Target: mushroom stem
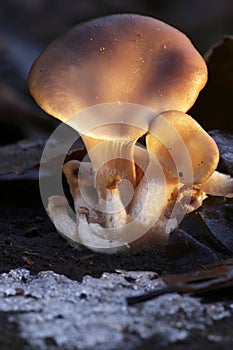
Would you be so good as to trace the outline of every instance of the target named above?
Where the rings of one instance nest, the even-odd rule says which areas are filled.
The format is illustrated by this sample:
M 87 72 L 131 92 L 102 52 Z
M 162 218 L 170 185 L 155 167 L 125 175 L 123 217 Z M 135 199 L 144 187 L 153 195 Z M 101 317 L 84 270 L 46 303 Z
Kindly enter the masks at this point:
M 143 177 L 137 187 L 134 194 L 133 200 L 130 207 L 129 213 L 137 222 L 142 224 L 148 227 L 148 229 L 155 225 L 161 216 L 163 212 L 167 198 L 167 188 L 166 179 L 163 171 L 159 163 L 155 157 L 151 154 L 149 154 L 149 162 Z
M 115 253 L 123 250 L 129 247 L 126 241 L 122 240 L 123 234 L 119 235 L 120 242 L 117 238 L 113 241 L 109 241 L 106 237 L 104 230 L 100 225 L 93 223 L 88 223 L 85 209 L 80 208 L 79 216 L 77 219 L 77 223 L 70 217 L 67 211 L 69 207 L 68 203 L 65 197 L 61 196 L 53 196 L 49 198 L 48 209 L 48 213 L 55 226 L 57 230 L 63 237 L 67 239 L 73 243 L 80 243 L 96 252 Z
M 97 222 L 101 219 L 101 215 L 96 211 L 93 208 L 97 200 L 97 195 L 95 189 L 93 185 L 93 180 L 91 163 L 85 162 L 81 163 L 80 161 L 76 160 L 72 160 L 64 164 L 63 168 L 63 172 L 66 177 L 74 203 L 74 207 L 77 218 L 79 217 L 80 212 L 80 208 L 85 208 L 88 212 L 88 216 L 90 221 Z
M 84 186 L 93 186 L 93 180 L 91 163 L 87 162 L 85 162 L 81 163 L 80 161 L 76 160 L 72 160 L 67 162 L 66 162 L 63 167 L 63 172 L 66 177 L 68 183 L 70 188 L 70 191 L 73 197 L 75 196 L 76 192 L 79 188 L 79 182 L 82 181 Z
M 95 186 L 99 197 L 105 200 L 107 196 L 108 181 L 110 177 L 114 176 L 118 176 L 122 179 L 126 180 L 130 186 L 135 187 L 136 181 L 136 175 L 134 161 L 134 147 L 136 140 L 131 141 L 131 140 L 118 139 L 116 140 L 102 140 L 94 139 L 85 135 L 81 135 L 84 142 L 91 160 L 93 169 Z
M 106 200 L 107 192 L 107 183 L 110 176 L 120 176 L 122 181 L 119 187 L 120 196 L 127 192 L 131 195 L 136 185 L 136 173 L 134 161 L 134 151 L 136 141 L 148 131 L 149 123 L 156 116 L 154 112 L 144 107 L 129 103 L 113 103 L 99 104 L 80 112 L 72 116 L 67 122 L 72 127 L 77 130 L 84 142 L 92 165 L 94 176 L 94 184 L 100 199 Z M 127 197 L 127 204 L 133 198 Z
M 127 223 L 128 221 L 128 216 L 125 208 L 122 202 L 119 191 L 119 185 L 122 179 L 119 175 L 109 175 L 106 184 L 106 199 L 99 198 L 99 202 L 94 186 L 93 188 L 93 180 L 91 163 L 84 162 L 82 163 L 76 160 L 71 160 L 63 165 L 63 171 L 66 177 L 74 203 L 75 212 L 78 220 L 85 214 L 88 222 L 91 223 L 99 223 L 104 227 L 118 227 Z
M 149 163 L 149 154 L 145 147 L 144 148 L 141 144 L 140 146 L 136 145 L 135 144 L 134 155 L 134 159 L 136 175 L 136 188 L 144 176 L 146 170 Z
M 88 248 L 94 251 L 99 252 L 110 253 L 115 253 L 124 250 L 129 247 L 127 240 L 124 240 L 124 232 L 119 231 L 119 233 L 117 229 L 114 233 L 110 232 L 114 237 L 114 239 L 110 239 L 110 235 L 107 228 L 104 228 L 98 224 L 88 223 L 85 213 L 81 213 L 79 219 L 76 230 L 79 238 L 79 242 Z M 112 230 L 111 227 L 109 230 Z
M 200 189 L 210 195 L 217 196 L 224 196 L 228 194 L 233 193 L 233 178 L 229 175 L 224 174 L 217 172 L 219 171 L 214 171 L 212 175 L 204 182 L 201 184 Z
M 78 241 L 78 236 L 76 230 L 76 225 L 75 223 L 69 215 L 67 211 L 69 207 L 68 203 L 65 197 L 56 195 L 58 196 L 53 196 L 49 198 L 47 211 L 58 232 L 67 239 L 73 241 Z
M 119 175 L 114 175 L 116 176 L 110 176 L 108 180 L 106 196 L 105 207 L 105 227 L 109 228 L 114 227 L 118 227 L 126 224 L 128 220 L 128 216 L 125 208 L 121 200 L 119 190 L 119 184 L 121 181 L 121 179 Z

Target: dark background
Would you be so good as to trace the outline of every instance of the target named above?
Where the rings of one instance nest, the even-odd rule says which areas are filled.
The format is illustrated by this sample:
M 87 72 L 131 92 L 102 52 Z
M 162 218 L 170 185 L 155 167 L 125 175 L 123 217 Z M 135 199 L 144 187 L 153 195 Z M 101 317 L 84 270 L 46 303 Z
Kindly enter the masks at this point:
M 233 30 L 233 4 L 231 0 L 197 0 L 193 1 L 181 0 L 161 0 L 157 1 L 143 0 L 126 0 L 122 1 L 112 0 L 87 0 L 83 1 L 73 0 L 1 0 L 0 26 L 1 34 L 16 38 L 23 44 L 40 49 L 56 36 L 66 30 L 71 26 L 88 19 L 113 13 L 119 13 L 124 12 L 145 14 L 157 18 L 170 24 L 176 27 L 188 35 L 199 50 L 203 53 L 210 46 L 217 41 L 225 34 L 230 34 Z
M 161 0 L 157 1 L 143 0 L 126 0 L 122 1 L 112 0 L 87 0 L 83 1 L 73 0 L 1 0 L 0 9 L 0 107 L 2 100 L 1 86 L 5 84 L 13 89 L 24 94 L 28 94 L 27 89 L 27 76 L 31 65 L 42 49 L 54 38 L 72 26 L 80 22 L 91 18 L 114 13 L 120 13 L 124 12 L 145 14 L 162 20 L 184 32 L 192 41 L 198 50 L 203 54 L 209 49 L 209 47 L 219 41 L 224 35 L 233 33 L 233 4 L 232 0 L 197 0 L 193 1 L 181 0 Z M 0 112 L 0 118 L 4 116 Z

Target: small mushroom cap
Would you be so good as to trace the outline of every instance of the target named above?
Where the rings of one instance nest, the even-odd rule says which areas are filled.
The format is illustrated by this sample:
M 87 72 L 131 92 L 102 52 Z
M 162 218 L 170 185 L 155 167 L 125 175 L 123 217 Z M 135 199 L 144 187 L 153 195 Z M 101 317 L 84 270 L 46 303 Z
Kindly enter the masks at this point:
M 177 111 L 169 111 L 161 114 L 154 118 L 150 125 L 149 132 L 146 138 L 147 148 L 151 152 L 157 157 L 166 173 L 173 178 L 178 178 L 179 182 L 190 184 L 190 183 L 199 184 L 205 181 L 213 173 L 217 166 L 219 159 L 219 151 L 215 142 L 201 126 L 190 116 L 184 113 Z
M 29 76 L 29 87 L 32 95 L 40 106 L 48 113 L 64 121 L 75 113 L 87 107 L 98 104 L 119 101 L 140 104 L 159 112 L 175 109 L 185 112 L 192 106 L 207 80 L 207 69 L 204 61 L 187 37 L 176 29 L 158 20 L 149 17 L 133 14 L 118 14 L 95 19 L 82 23 L 76 26 L 48 46 L 34 63 Z

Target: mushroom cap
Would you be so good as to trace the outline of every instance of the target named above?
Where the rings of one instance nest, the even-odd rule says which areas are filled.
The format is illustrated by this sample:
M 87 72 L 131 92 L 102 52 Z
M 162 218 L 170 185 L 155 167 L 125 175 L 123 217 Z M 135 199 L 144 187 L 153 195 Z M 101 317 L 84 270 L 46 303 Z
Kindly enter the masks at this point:
M 118 14 L 90 20 L 75 26 L 65 34 L 50 44 L 42 53 L 34 63 L 29 74 L 29 88 L 32 95 L 39 105 L 48 113 L 64 121 L 72 115 L 87 107 L 108 102 L 125 102 L 143 105 L 157 112 L 162 112 L 168 110 L 179 110 L 185 112 L 192 106 L 207 80 L 207 69 L 204 61 L 187 37 L 176 29 L 158 20 L 149 17 L 133 14 Z
M 177 178 L 180 182 L 190 184 L 192 183 L 199 184 L 205 181 L 216 169 L 219 159 L 219 151 L 215 142 L 201 126 L 190 116 L 179 111 L 167 111 L 155 117 L 151 123 L 149 128 L 149 132 L 146 138 L 147 149 L 154 154 L 161 164 L 166 173 L 174 179 Z
M 90 142 L 94 147 L 94 144 L 105 141 L 111 141 L 115 142 L 124 140 L 125 142 L 130 141 L 135 141 L 147 133 L 150 123 L 156 115 L 155 112 L 141 105 L 129 103 L 123 103 L 115 102 L 113 103 L 107 103 L 99 104 L 83 109 L 66 120 L 67 125 L 68 124 L 79 132 L 88 148 L 86 142 Z M 86 140 L 85 135 L 89 138 Z

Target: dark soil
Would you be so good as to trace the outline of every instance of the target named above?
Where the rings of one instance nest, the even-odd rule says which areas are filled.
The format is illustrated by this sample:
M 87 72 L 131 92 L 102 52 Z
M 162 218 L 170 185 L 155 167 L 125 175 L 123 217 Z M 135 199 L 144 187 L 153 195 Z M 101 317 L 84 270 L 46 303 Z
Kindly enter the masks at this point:
M 69 278 L 81 281 L 83 276 L 88 274 L 94 277 L 98 277 L 104 272 L 113 272 L 118 269 L 155 271 L 158 273 L 165 271 L 167 262 L 164 248 L 157 249 L 147 249 L 116 255 L 106 255 L 94 253 L 84 248 L 75 248 L 71 246 L 62 238 L 58 234 L 50 220 L 41 202 L 39 190 L 39 186 L 37 181 L 2 181 L 0 184 L 1 197 L 0 212 L 1 219 L 0 228 L 0 246 L 1 252 L 0 273 L 7 272 L 11 269 L 19 267 L 24 267 L 35 273 L 45 270 L 52 270 L 57 273 L 66 275 Z

